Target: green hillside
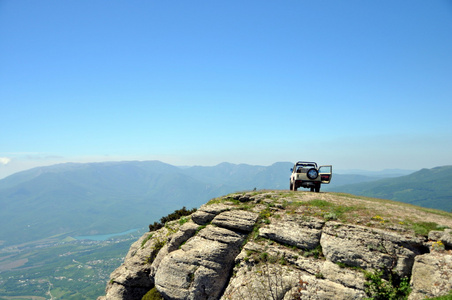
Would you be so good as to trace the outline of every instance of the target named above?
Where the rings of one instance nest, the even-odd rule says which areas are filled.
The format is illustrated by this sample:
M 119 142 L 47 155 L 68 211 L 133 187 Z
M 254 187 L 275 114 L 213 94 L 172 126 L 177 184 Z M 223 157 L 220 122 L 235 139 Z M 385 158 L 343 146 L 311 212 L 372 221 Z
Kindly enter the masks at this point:
M 140 228 L 183 206 L 190 208 L 197 207 L 214 197 L 235 191 L 268 188 L 284 188 L 288 179 L 283 173 L 288 173 L 291 163 L 278 163 L 268 167 L 224 163 L 213 167 L 197 167 L 181 168 L 157 161 L 114 162 L 79 164 L 70 163 L 38 168 L 14 174 L 0 181 L 0 227 L 0 245 L 17 244 L 45 238 L 60 234 L 73 236 L 122 232 L 134 228 Z
M 126 162 L 116 163 L 85 164 L 43 168 L 22 173 L 0 181 L 0 225 L 2 229 L 0 239 L 8 244 L 25 242 L 44 238 L 58 234 L 83 235 L 120 232 L 134 228 L 139 228 L 180 207 L 196 207 L 215 195 L 216 188 L 193 178 L 184 175 L 179 168 L 158 162 Z
M 434 208 L 452 212 L 452 166 L 442 166 L 430 169 L 423 169 L 406 176 L 383 179 L 375 181 L 336 187 L 335 186 L 334 191 L 392 200 L 408 203 L 424 207 Z

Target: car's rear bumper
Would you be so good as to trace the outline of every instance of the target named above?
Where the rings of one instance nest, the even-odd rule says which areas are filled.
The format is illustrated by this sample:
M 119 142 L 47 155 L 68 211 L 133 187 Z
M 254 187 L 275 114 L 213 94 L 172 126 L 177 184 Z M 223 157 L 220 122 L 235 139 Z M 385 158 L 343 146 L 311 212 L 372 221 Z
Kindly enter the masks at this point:
M 321 182 L 319 181 L 310 181 L 296 180 L 295 182 L 295 186 L 297 187 L 312 188 L 318 185 L 320 185 Z

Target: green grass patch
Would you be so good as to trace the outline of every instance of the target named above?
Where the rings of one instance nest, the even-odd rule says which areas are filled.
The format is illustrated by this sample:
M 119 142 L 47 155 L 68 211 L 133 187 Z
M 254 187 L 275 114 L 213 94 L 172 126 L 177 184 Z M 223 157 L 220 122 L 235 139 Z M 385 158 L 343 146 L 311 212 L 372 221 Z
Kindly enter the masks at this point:
M 205 228 L 206 228 L 208 224 L 203 225 L 198 226 L 197 230 L 196 228 L 196 234 L 200 232 L 198 231 L 200 231 Z
M 444 227 L 438 225 L 437 223 L 433 222 L 416 222 L 410 224 L 412 229 L 413 229 L 416 234 L 424 236 L 428 236 L 428 233 L 433 230 L 444 230 Z
M 181 226 L 189 221 L 189 218 L 185 217 L 183 217 L 179 219 L 179 225 Z
M 142 242 L 141 244 L 141 248 L 144 248 L 144 245 L 152 238 L 153 234 L 149 234 Z
M 314 199 L 314 200 L 309 201 L 304 204 L 307 205 L 317 207 L 323 209 L 330 208 L 328 207 L 334 206 L 334 204 L 327 201 L 318 199 Z
M 452 300 L 452 290 L 446 295 L 440 296 L 432 298 L 426 298 L 429 300 Z
M 307 250 L 303 251 L 303 256 L 306 257 L 314 257 L 316 259 L 323 258 L 323 254 L 321 245 L 318 245 L 315 249 Z
M 143 296 L 141 300 L 162 300 L 164 299 L 156 288 L 154 287 Z
M 358 211 L 364 209 L 362 206 L 356 205 L 349 206 L 343 205 L 338 205 L 334 203 L 329 202 L 325 200 L 315 199 L 310 201 L 304 202 L 303 201 L 301 205 L 310 207 L 314 207 L 320 210 L 322 212 L 316 212 L 312 213 L 316 216 L 322 216 L 327 221 L 331 220 L 344 219 L 347 214 L 351 212 Z
M 156 239 L 154 245 L 153 249 L 150 255 L 146 260 L 145 263 L 150 264 L 152 264 L 156 257 L 159 251 L 165 246 L 166 242 L 166 240 L 164 239 Z

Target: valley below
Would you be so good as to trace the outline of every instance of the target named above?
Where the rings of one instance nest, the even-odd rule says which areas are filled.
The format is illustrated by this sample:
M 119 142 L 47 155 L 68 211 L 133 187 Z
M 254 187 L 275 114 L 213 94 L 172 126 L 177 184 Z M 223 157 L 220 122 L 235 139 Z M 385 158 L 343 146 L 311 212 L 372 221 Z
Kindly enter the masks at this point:
M 69 237 L 59 236 L 20 245 L 11 246 L 0 249 L 0 299 L 7 300 L 17 299 L 22 300 L 65 299 L 95 299 L 103 293 L 110 274 L 117 266 L 121 264 L 132 242 L 143 233 L 143 229 L 124 235 L 117 235 L 106 240 L 80 240 Z

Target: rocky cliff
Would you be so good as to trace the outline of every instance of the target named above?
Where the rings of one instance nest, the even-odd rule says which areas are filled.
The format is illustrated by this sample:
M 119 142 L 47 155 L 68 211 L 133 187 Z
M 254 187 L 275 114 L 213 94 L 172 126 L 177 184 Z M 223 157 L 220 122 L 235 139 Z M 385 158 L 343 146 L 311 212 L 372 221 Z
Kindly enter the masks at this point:
M 389 201 L 359 197 L 342 194 L 278 191 L 261 191 L 234 194 L 211 200 L 190 216 L 168 223 L 161 229 L 145 234 L 131 246 L 123 264 L 111 274 L 111 280 L 107 285 L 106 294 L 98 300 L 131 299 L 156 299 L 155 294 L 167 299 L 326 299 L 402 298 L 409 294 L 408 299 L 420 299 L 447 294 L 452 288 L 452 230 L 452 214 Z

